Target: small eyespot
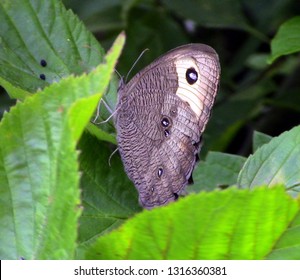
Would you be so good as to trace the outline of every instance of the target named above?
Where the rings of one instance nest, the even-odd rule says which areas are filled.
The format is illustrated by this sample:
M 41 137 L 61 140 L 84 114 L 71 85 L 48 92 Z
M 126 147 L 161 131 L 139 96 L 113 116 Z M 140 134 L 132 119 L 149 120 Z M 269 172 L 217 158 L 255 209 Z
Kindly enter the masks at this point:
M 164 129 L 164 133 L 165 137 L 168 137 L 170 135 L 170 131 L 166 129 L 165 131 Z
M 197 82 L 198 78 L 198 74 L 196 70 L 192 67 L 188 69 L 187 68 L 186 75 L 186 79 L 189 84 L 192 85 Z
M 46 67 L 47 65 L 47 64 L 46 60 L 42 59 L 41 58 L 40 64 L 42 67 Z
M 173 193 L 175 201 L 176 200 L 177 200 L 179 196 L 177 193 Z
M 40 76 L 39 76 L 41 80 L 46 80 L 46 78 L 45 74 L 40 74 Z
M 162 126 L 164 127 L 168 127 L 170 124 L 170 120 L 168 118 L 164 117 L 163 117 L 161 121 Z
M 159 178 L 163 175 L 163 168 L 159 168 L 157 174 Z
M 174 106 L 172 106 L 170 110 L 170 113 L 171 117 L 176 117 L 177 115 L 177 108 Z

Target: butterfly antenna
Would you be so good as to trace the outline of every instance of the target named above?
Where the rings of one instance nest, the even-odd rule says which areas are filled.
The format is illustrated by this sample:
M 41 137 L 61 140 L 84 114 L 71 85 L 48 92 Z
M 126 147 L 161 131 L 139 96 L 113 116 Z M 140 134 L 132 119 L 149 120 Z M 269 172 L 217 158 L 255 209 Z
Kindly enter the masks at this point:
M 102 99 L 100 99 L 100 100 L 97 107 L 97 112 L 95 117 L 93 121 L 92 122 L 92 123 L 97 124 L 101 124 L 106 123 L 118 112 L 119 108 L 113 111 L 106 102 Z M 100 109 L 101 103 L 103 103 L 108 111 L 110 112 L 110 116 L 106 119 L 102 121 L 98 122 L 97 121 L 97 120 L 100 116 Z
M 97 108 L 96 115 L 94 119 L 93 121 L 92 119 L 92 123 L 96 124 L 96 122 L 100 115 L 100 108 L 102 101 L 102 97 L 98 103 Z
M 114 154 L 120 149 L 118 148 L 116 148 L 111 154 L 109 157 L 109 158 L 108 162 L 110 167 L 111 167 L 111 159 Z
M 127 81 L 128 77 L 137 63 L 139 61 L 146 51 L 150 50 L 148 49 L 144 49 L 146 50 L 143 50 L 141 54 L 139 56 L 135 61 L 131 68 L 127 74 L 125 78 L 125 84 Z
M 123 80 L 123 77 L 115 68 L 114 70 L 121 80 L 122 78 Z
M 97 124 L 102 124 L 106 123 L 117 113 L 119 109 L 116 109 L 108 118 L 102 121 L 98 122 L 93 121 L 93 123 L 99 125 Z
M 124 86 L 125 84 L 124 80 L 124 76 L 122 76 L 115 68 L 114 70 L 119 77 L 119 81 L 118 90 Z

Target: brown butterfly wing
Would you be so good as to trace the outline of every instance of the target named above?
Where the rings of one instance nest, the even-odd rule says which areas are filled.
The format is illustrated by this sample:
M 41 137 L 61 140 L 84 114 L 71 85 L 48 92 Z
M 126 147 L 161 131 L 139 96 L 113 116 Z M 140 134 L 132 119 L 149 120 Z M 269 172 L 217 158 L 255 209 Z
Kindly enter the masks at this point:
M 126 172 L 135 185 L 139 192 L 140 202 L 146 208 L 162 205 L 177 198 L 187 184 L 192 175 L 200 145 L 200 138 L 208 119 L 213 101 L 218 88 L 219 72 L 219 66 L 217 56 L 211 48 L 207 49 L 204 45 L 197 44 L 184 46 L 173 50 L 157 60 L 140 72 L 126 85 L 120 89 L 116 118 L 117 138 L 120 152 Z M 186 70 L 192 68 L 191 79 L 194 84 L 190 85 L 187 81 Z

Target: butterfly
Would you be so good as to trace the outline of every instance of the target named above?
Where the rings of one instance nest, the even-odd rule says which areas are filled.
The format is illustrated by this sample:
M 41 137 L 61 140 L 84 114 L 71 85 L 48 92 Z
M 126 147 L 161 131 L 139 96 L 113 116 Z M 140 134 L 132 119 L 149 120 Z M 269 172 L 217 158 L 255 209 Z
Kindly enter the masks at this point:
M 188 184 L 193 182 L 192 173 L 196 163 L 201 146 L 201 137 L 209 119 L 219 85 L 220 75 L 220 65 L 218 56 L 214 49 L 204 44 L 189 44 L 175 48 L 157 59 L 138 73 L 127 83 L 122 83 L 118 91 L 118 100 L 116 109 L 115 122 L 119 150 L 126 173 L 133 182 L 139 193 L 139 201 L 142 206 L 149 209 L 166 204 L 177 199 Z

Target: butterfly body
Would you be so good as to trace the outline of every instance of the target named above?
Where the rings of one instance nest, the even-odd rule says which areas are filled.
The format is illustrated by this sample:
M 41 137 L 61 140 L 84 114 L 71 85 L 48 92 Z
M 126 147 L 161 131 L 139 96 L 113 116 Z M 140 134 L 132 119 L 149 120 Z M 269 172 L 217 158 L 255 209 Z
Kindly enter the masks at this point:
M 122 84 L 118 92 L 118 101 L 115 122 L 117 130 L 117 138 L 119 149 L 126 172 L 135 185 L 139 192 L 139 199 L 142 207 L 149 208 L 165 204 L 171 201 L 176 200 L 187 184 L 192 180 L 191 176 L 197 159 L 201 144 L 201 136 L 206 126 L 219 84 L 220 67 L 217 55 L 213 49 L 205 45 L 199 44 L 190 44 L 172 50 L 156 60 L 133 77 L 129 83 Z

